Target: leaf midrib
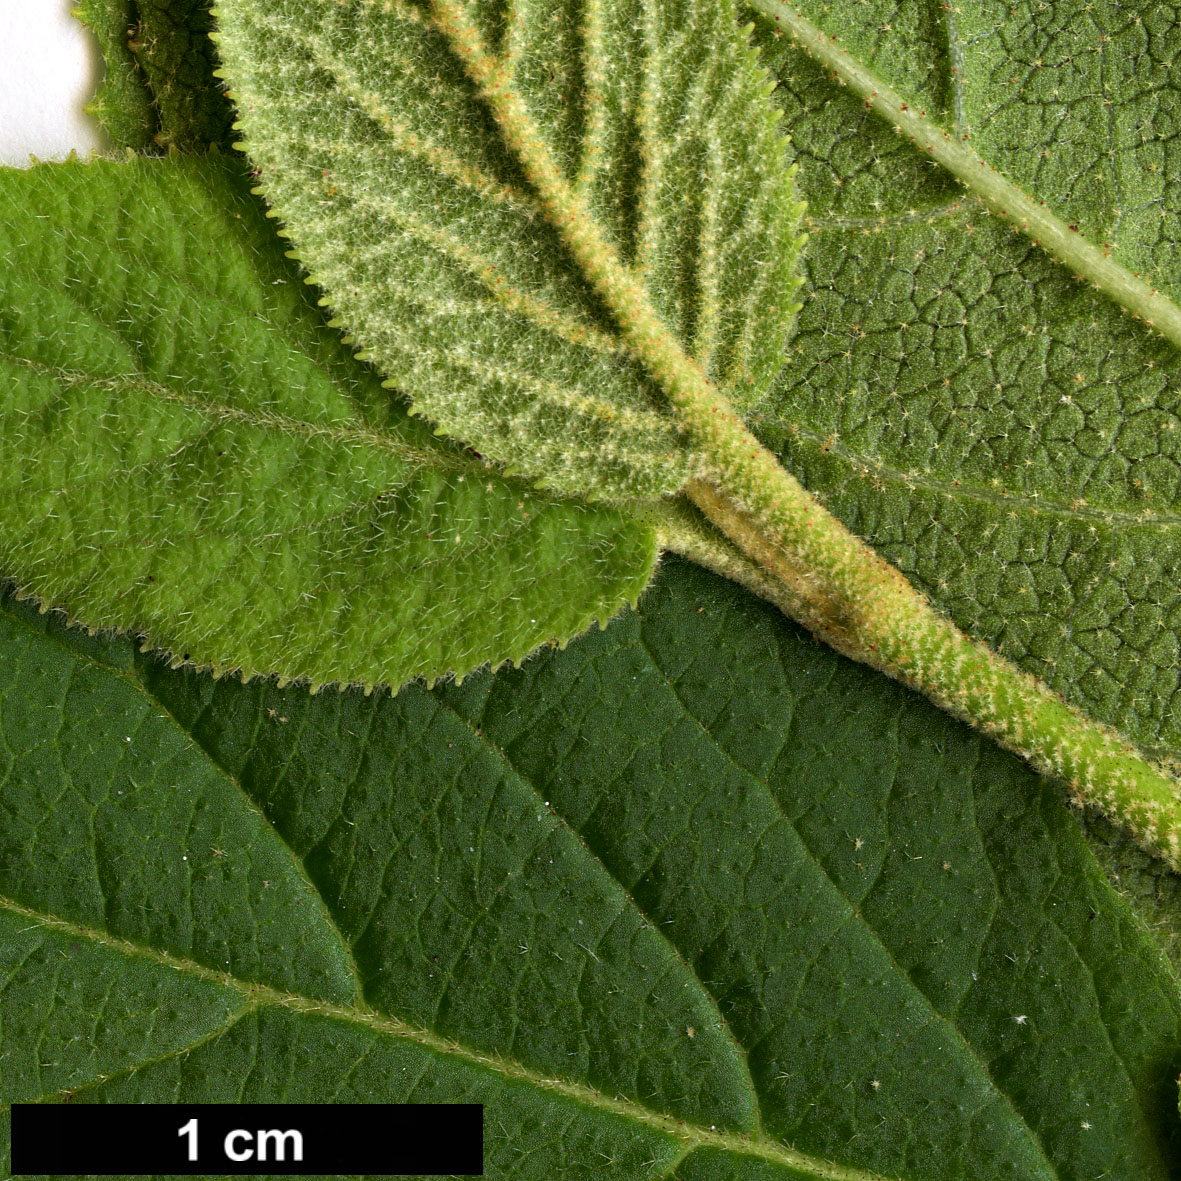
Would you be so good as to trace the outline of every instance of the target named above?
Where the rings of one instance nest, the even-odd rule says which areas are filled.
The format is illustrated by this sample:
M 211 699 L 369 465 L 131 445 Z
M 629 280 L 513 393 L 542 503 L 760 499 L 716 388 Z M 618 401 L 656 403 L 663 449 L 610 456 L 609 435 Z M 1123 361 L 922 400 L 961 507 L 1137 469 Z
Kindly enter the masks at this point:
M 742 0 L 750 11 L 790 35 L 792 42 L 823 67 L 836 73 L 842 85 L 847 87 L 896 130 L 906 135 L 918 150 L 929 155 L 989 207 L 1060 262 L 1175 345 L 1181 348 L 1181 306 L 1111 257 L 1113 252 L 1096 245 L 1057 215 L 1028 195 L 970 147 L 967 131 L 949 132 L 928 118 L 922 104 L 905 102 L 900 94 L 854 55 L 835 34 L 828 33 L 780 0 Z
M 527 219 L 544 218 L 545 212 L 534 193 L 517 189 L 483 173 L 434 142 L 421 136 L 407 136 L 392 109 L 385 106 L 378 95 L 361 87 L 346 64 L 311 33 L 291 27 L 287 23 L 255 18 L 272 37 L 292 43 L 310 55 L 320 68 L 331 74 L 339 86 L 381 130 L 394 153 L 410 157 L 439 177 L 496 202 L 517 208 Z M 440 252 L 497 300 L 511 304 L 517 312 L 564 339 L 606 352 L 623 353 L 623 343 L 590 323 L 582 321 L 503 281 L 492 261 L 482 257 L 441 228 L 408 215 L 362 190 L 351 196 L 358 206 L 376 212 Z M 404 297 L 420 302 L 425 299 L 412 282 L 406 284 Z M 314 142 L 301 137 L 291 141 L 301 152 Z M 405 5 L 396 5 L 394 14 L 407 20 Z M 335 190 L 330 179 L 320 186 L 327 195 Z
M 322 438 L 341 444 L 357 443 L 393 454 L 413 467 L 446 469 L 486 477 L 491 471 L 485 465 L 460 453 L 417 447 L 392 436 L 358 424 L 320 424 L 270 411 L 255 410 L 214 402 L 170 388 L 141 374 L 102 375 L 63 369 L 0 350 L 0 360 L 34 371 L 66 386 L 86 385 L 138 392 L 156 400 L 182 406 L 221 422 L 239 423 L 263 431 L 275 431 L 309 438 Z M 64 395 L 58 391 L 52 400 L 60 400 Z
M 185 958 L 174 956 L 51 914 L 46 914 L 0 895 L 0 910 L 67 936 L 116 950 L 128 958 L 146 960 L 240 994 L 248 1001 L 235 1015 L 234 1022 L 269 1007 L 342 1021 L 379 1035 L 413 1042 L 437 1054 L 456 1059 L 514 1081 L 523 1082 L 542 1092 L 551 1092 L 601 1112 L 621 1117 L 659 1131 L 682 1144 L 686 1154 L 698 1149 L 712 1148 L 809 1173 L 822 1181 L 892 1181 L 882 1175 L 836 1165 L 794 1151 L 776 1143 L 694 1125 L 627 1100 L 607 1097 L 587 1086 L 543 1075 L 511 1060 L 480 1052 L 366 1007 L 340 1005 L 279 990 L 222 973 Z M 105 1077 L 64 1091 L 38 1096 L 30 1102 L 60 1100 L 103 1084 Z M 210 1038 L 208 1031 L 192 1043 L 170 1053 L 166 1058 L 182 1054 Z M 143 1067 L 146 1062 L 129 1068 L 129 1072 Z

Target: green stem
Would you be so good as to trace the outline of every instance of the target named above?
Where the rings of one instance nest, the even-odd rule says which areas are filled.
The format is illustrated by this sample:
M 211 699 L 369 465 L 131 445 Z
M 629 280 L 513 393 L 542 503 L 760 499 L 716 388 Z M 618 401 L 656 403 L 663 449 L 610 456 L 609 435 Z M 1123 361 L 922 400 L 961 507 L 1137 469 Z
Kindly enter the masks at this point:
M 917 690 L 947 711 L 987 732 L 1003 746 L 1027 758 L 1037 769 L 1064 781 L 1076 802 L 1096 806 L 1128 827 L 1144 845 L 1163 857 L 1174 869 L 1181 869 L 1181 785 L 1165 771 L 1152 765 L 1116 733 L 1094 722 L 1036 679 L 964 633 L 938 611 L 891 566 L 867 546 L 819 508 L 802 487 L 800 504 L 793 506 L 794 525 L 781 510 L 774 515 L 782 522 L 778 538 L 770 537 L 766 521 L 746 511 L 713 483 L 691 483 L 688 493 L 707 518 L 780 580 L 798 584 L 800 568 L 809 569 L 819 591 L 812 620 L 802 619 L 814 632 L 845 654 L 870 665 Z
M 642 285 L 604 238 L 581 195 L 568 183 L 513 84 L 510 65 L 489 50 L 461 0 L 431 0 L 432 17 L 484 99 L 509 149 L 519 162 L 547 218 L 616 321 L 625 341 L 666 395 L 695 456 L 696 473 L 684 490 L 708 520 L 780 588 L 779 601 L 794 617 L 843 654 L 873 666 L 925 694 L 937 704 L 976 725 L 1043 771 L 1063 779 L 1077 798 L 1113 814 L 1172 865 L 1181 869 L 1181 784 L 1149 763 L 1122 739 L 1067 704 L 1042 683 L 960 631 L 895 569 L 819 504 L 751 432 L 663 323 Z
M 680 498 L 632 511 L 650 524 L 656 533 L 657 544 L 660 550 L 675 553 L 740 584 L 777 607 L 790 618 L 798 619 L 805 606 L 799 595 L 793 593 L 740 550 L 722 533 L 709 523 L 688 500 Z
M 924 109 L 914 107 L 849 52 L 836 37 L 826 33 L 779 0 L 744 0 L 748 7 L 780 28 L 812 58 L 835 73 L 844 85 L 924 152 L 950 172 L 989 207 L 1086 280 L 1181 348 L 1181 306 L 1113 259 L 1110 245 L 1097 246 L 1043 205 L 1027 195 L 968 146 L 966 133 L 957 136 L 929 120 Z

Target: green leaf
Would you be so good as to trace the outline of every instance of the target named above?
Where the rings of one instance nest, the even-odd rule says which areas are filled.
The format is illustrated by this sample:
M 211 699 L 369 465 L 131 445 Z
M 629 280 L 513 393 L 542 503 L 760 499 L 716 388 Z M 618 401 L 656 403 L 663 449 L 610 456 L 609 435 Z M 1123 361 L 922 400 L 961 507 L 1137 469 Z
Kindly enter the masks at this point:
M 1137 845 L 1130 836 L 1111 822 L 1093 813 L 1081 813 L 1079 819 L 1091 851 L 1113 885 L 1130 903 L 1138 916 L 1150 930 L 1176 973 L 1181 977 L 1181 875 L 1162 871 L 1159 860 Z
M 394 684 L 519 658 L 549 639 L 564 640 L 636 598 L 656 558 L 652 531 L 612 510 L 559 501 L 497 474 L 471 454 L 437 440 L 398 406 L 367 367 L 354 362 L 311 304 L 294 268 L 283 259 L 237 164 L 210 158 L 0 171 L 0 327 L 4 430 L 0 443 L 0 569 L 26 594 L 90 626 L 127 628 L 181 660 L 247 675 L 278 672 L 317 684 L 335 681 Z
M 99 94 L 89 109 L 103 123 L 115 144 L 140 152 L 171 148 L 189 152 L 204 152 L 214 145 L 229 147 L 231 109 L 213 76 L 214 51 L 208 35 L 213 26 L 209 0 L 84 0 L 74 11 L 98 36 L 107 67 Z
M 453 0 L 328 5 L 306 0 L 228 0 L 218 15 L 225 68 L 263 185 L 330 302 L 376 363 L 443 430 L 549 486 L 588 497 L 639 499 L 680 492 L 777 585 L 776 601 L 836 649 L 896 677 L 1064 781 L 1079 798 L 1107 810 L 1172 861 L 1181 845 L 1177 779 L 1102 724 L 1064 701 L 1053 688 L 967 635 L 830 512 L 758 442 L 735 413 L 764 398 L 783 425 L 802 366 L 781 364 L 791 319 L 796 215 L 789 170 L 764 98 L 768 92 L 724 2 L 635 9 L 627 0 L 562 9 Z M 1020 223 L 1128 312 L 1160 318 L 1163 333 L 1181 346 L 1181 310 L 965 148 L 968 130 L 940 131 L 824 32 L 776 0 L 752 0 L 865 103 L 889 117 L 990 207 Z M 701 324 L 733 325 L 744 364 L 702 351 Z M 640 199 L 634 240 L 596 189 L 600 179 Z M 652 267 L 643 247 L 649 229 L 665 229 L 680 243 L 673 268 Z M 593 328 L 607 353 L 613 344 L 634 379 L 618 387 L 619 367 L 596 368 L 581 352 Z M 665 197 L 707 205 L 733 189 L 741 199 L 718 215 L 660 207 Z M 619 155 L 600 165 L 601 137 L 638 143 L 639 174 Z M 670 314 L 669 297 L 691 272 L 699 295 L 690 316 Z M 1088 500 L 1056 484 L 1057 507 L 1073 517 Z M 717 228 L 742 245 L 718 267 Z M 708 168 L 678 171 L 696 141 Z M 1071 633 L 1060 624 L 1036 639 L 1041 650 Z M 750 308 L 767 315 L 766 330 L 752 336 Z M 641 90 L 634 106 L 620 96 L 633 79 Z M 1078 448 L 1086 460 L 1100 459 L 1089 439 Z M 970 322 L 962 307 L 955 325 L 967 335 Z M 882 291 L 897 272 L 890 269 L 871 290 Z M 824 261 L 844 267 L 845 249 Z M 885 315 L 899 314 L 892 292 Z
M 220 52 L 262 188 L 341 321 L 413 406 L 450 434 L 549 486 L 586 495 L 649 498 L 679 490 L 688 475 L 689 453 L 662 389 L 633 335 L 650 336 L 643 301 L 651 302 L 662 326 L 735 404 L 750 405 L 777 371 L 795 312 L 799 206 L 763 72 L 735 23 L 732 0 L 654 5 L 628 0 L 586 5 L 329 5 L 301 0 L 227 0 L 217 7 Z M 505 109 L 492 109 L 468 76 L 488 65 Z M 604 293 L 635 282 L 642 286 L 621 318 Z M 548 187 L 529 183 L 526 157 L 548 176 Z
M 4 1012 L 34 1014 L 0 1029 L 3 1101 L 292 1101 L 473 1100 L 485 1103 L 490 1178 L 846 1179 L 1167 1178 L 1176 1158 L 1175 1075 L 1181 1019 L 1176 981 L 1139 923 L 1103 880 L 1066 808 L 1020 763 L 894 684 L 817 646 L 775 612 L 703 572 L 673 562 L 636 612 L 524 667 L 432 691 L 410 685 L 396 697 L 236 683 L 169 667 L 123 641 L 94 641 L 9 602 L 0 613 L 0 879 Z
M 73 11 L 95 34 L 102 52 L 104 69 L 98 92 L 86 110 L 102 124 L 114 145 L 140 152 L 148 148 L 157 125 L 150 94 L 137 67 L 135 56 L 127 44 L 133 29 L 132 0 L 82 0 Z
M 1168 942 L 1177 930 L 1174 883 L 1105 832 L 1091 839 L 1137 910 L 1112 894 L 1058 798 L 1018 763 L 894 686 L 815 647 L 778 617 L 701 574 L 672 565 L 635 614 L 517 671 L 469 678 L 461 687 L 374 695 L 303 692 L 173 671 L 124 640 L 89 638 L 9 602 L 0 614 L 0 1100 L 71 1095 L 76 1101 L 474 1099 L 488 1104 L 490 1177 L 865 1178 L 1166 1178 L 1177 1173 L 1178 985 L 1140 915 Z M 100 190 L 113 209 L 119 184 L 84 192 L 93 173 L 69 168 L 24 197 L 75 216 L 76 228 L 25 253 L 38 283 L 4 279 L 15 293 L 2 336 L 49 355 L 60 395 L 37 423 L 66 426 L 70 446 L 21 454 L 15 472 L 101 455 L 93 437 L 67 415 L 76 393 L 111 392 L 60 361 L 80 341 L 94 354 L 150 445 L 162 412 L 115 362 L 148 357 L 155 383 L 215 406 L 298 414 L 305 426 L 347 421 L 466 463 L 387 403 L 371 375 L 344 355 L 300 297 L 235 175 L 181 169 L 137 196 L 140 219 L 94 211 Z M 1070 341 L 1054 335 L 1071 282 L 968 202 L 924 225 L 955 193 L 927 162 L 860 108 L 806 60 L 783 65 L 790 86 L 815 99 L 795 126 L 820 238 L 818 310 L 788 375 L 839 417 L 847 382 L 822 383 L 855 357 L 866 382 L 888 368 L 912 402 L 902 428 L 929 474 L 955 436 L 931 374 L 943 367 L 957 390 L 979 387 L 955 340 L 976 342 L 955 306 L 987 266 L 988 330 L 1002 336 L 1035 307 L 1043 352 L 1011 342 L 1005 405 L 1068 374 L 1059 351 L 1091 344 L 1081 311 Z M 814 463 L 818 485 L 937 571 L 953 545 L 975 570 L 970 606 L 992 594 L 998 629 L 1046 626 L 1023 615 L 988 531 L 1003 508 L 1038 543 L 1043 493 L 1033 479 L 951 534 L 957 474 L 907 490 L 906 450 L 862 479 L 844 440 L 802 418 L 786 375 L 760 426 Z M 950 76 L 937 35 L 956 14 L 914 3 L 855 33 L 877 69 L 902 60 L 933 117 Z M 1145 533 L 1126 568 L 1077 592 L 1070 634 L 1113 679 L 1128 672 L 1103 646 L 1110 577 L 1130 599 L 1119 625 L 1162 631 L 1136 580 L 1161 568 Z M 1100 359 L 1121 382 L 1109 411 L 1123 447 L 1138 431 L 1132 400 L 1172 354 L 1129 325 Z M 857 335 L 886 298 L 903 305 L 914 290 L 935 354 L 902 357 Z M 872 245 L 934 228 L 960 236 L 925 287 Z M 244 345 L 194 296 L 147 302 L 197 276 L 234 308 L 228 321 L 286 341 L 287 351 Z M 582 554 L 630 529 L 483 476 L 498 489 L 587 526 Z M 892 446 L 902 408 L 865 397 L 876 446 Z M 275 601 L 272 581 L 258 574 L 231 604 L 239 617 Z M 999 407 L 987 442 L 1017 475 L 1038 449 L 1008 451 Z M 196 591 L 214 576 L 196 545 L 175 564 Z M 1115 530 L 1142 525 L 1136 500 L 1091 519 Z M 1078 431 L 1065 420 L 1064 471 L 1085 474 Z M 15 529 L 58 528 L 13 494 Z M 1079 570 L 1046 541 L 1038 576 Z M 265 374 L 295 373 L 296 381 L 238 384 L 260 356 Z M 69 304 L 69 309 L 42 338 L 30 315 Z M 308 481 L 319 497 L 340 486 L 322 464 Z M 1167 677 L 1168 651 L 1150 648 L 1152 685 Z M 110 280 L 120 265 L 131 269 L 113 318 Z M 1117 351 L 1130 340 L 1144 362 L 1128 373 Z M 292 469 L 273 468 L 267 493 L 291 487 Z M 600 566 L 575 561 L 572 573 L 584 591 Z M 887 316 L 880 346 L 907 338 Z M 484 611 L 519 609 L 505 590 Z M 24 385 L 28 359 L 3 359 Z
M 810 205 L 807 269 L 811 290 L 783 376 L 761 407 L 760 433 L 834 513 L 900 567 L 963 627 L 1145 747 L 1165 756 L 1181 753 L 1181 590 L 1175 573 L 1181 564 L 1181 418 L 1174 346 L 1123 313 L 1118 290 L 1086 284 L 983 206 L 972 183 L 965 191 L 771 22 L 761 19 L 757 36 L 782 82 L 780 97 L 801 163 L 800 186 Z M 843 61 L 866 66 L 899 92 L 910 108 L 959 138 L 1116 261 L 1175 295 L 1179 197 L 1170 131 L 1181 96 L 1173 62 L 1181 29 L 1171 12 L 1105 3 L 950 7 L 938 4 L 806 3 L 791 8 L 818 26 Z

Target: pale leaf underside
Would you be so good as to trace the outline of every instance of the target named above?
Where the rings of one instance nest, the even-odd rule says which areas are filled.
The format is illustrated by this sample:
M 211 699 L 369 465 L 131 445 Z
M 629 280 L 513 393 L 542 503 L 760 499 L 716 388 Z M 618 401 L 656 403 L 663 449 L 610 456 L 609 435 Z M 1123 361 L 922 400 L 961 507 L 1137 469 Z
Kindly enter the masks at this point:
M 505 132 L 465 74 L 465 50 L 435 27 L 428 4 L 228 0 L 217 8 L 224 70 L 266 196 L 340 320 L 396 388 L 443 430 L 547 486 L 597 497 L 651 498 L 680 489 L 688 468 L 688 452 L 662 396 L 563 242 L 560 220 L 526 181 Z M 604 245 L 634 276 L 681 347 L 739 407 L 755 401 L 778 369 L 795 311 L 798 206 L 763 72 L 735 23 L 730 1 L 656 3 L 646 0 L 551 4 L 528 2 L 464 6 L 493 60 L 502 67 L 568 198 L 587 213 Z
M 100 643 L 7 603 L 0 611 L 0 967 L 5 1011 L 32 1015 L 0 1030 L 0 1103 L 73 1094 L 77 1101 L 471 1100 L 488 1104 L 489 1176 L 699 1181 L 901 1178 L 911 1181 L 1107 1176 L 1132 1181 L 1169 1177 L 1178 1019 L 1176 981 L 1088 859 L 1060 802 L 1015 761 L 876 675 L 849 665 L 701 573 L 672 569 L 635 614 L 515 673 L 476 677 L 458 689 L 407 688 L 398 698 L 284 690 L 174 672 L 122 642 Z M 368 430 L 388 412 L 358 389 Z M 322 414 L 314 428 L 334 437 L 341 424 Z

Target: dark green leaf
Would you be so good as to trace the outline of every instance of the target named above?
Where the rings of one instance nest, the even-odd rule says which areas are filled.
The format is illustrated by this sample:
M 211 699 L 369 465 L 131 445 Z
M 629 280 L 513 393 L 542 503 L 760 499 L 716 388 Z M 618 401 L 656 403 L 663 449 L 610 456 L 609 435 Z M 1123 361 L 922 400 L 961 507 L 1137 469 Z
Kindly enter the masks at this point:
M 756 35 L 782 82 L 779 97 L 801 165 L 799 181 L 810 207 L 807 267 L 810 290 L 788 364 L 763 407 L 759 429 L 792 469 L 842 520 L 900 567 L 963 626 L 1088 711 L 1164 758 L 1181 753 L 1181 402 L 1175 347 L 1126 314 L 1115 293 L 1080 281 L 967 192 L 764 18 Z M 1174 291 L 1181 196 L 1173 127 L 1181 107 L 1181 23 L 1173 8 L 1070 1 L 994 4 L 805 2 L 792 5 L 909 102 L 1134 272 L 1150 275 L 1163 303 Z
M 3 1029 L 5 1100 L 72 1095 L 76 1101 L 477 1099 L 487 1104 L 489 1177 L 701 1178 L 900 1177 L 908 1179 L 1170 1177 L 1179 1023 L 1176 982 L 1139 923 L 1104 882 L 1068 813 L 1024 766 L 898 687 L 817 647 L 778 616 L 708 575 L 673 564 L 634 614 L 522 668 L 432 692 L 310 694 L 174 671 L 120 643 L 99 643 L 12 606 L 1 617 L 5 770 L 0 825 L 0 890 L 8 916 L 5 1012 L 19 999 L 39 1018 Z M 159 1008 L 184 1015 L 144 1033 L 144 1013 Z M 95 991 L 108 998 L 97 1038 L 90 1015 Z
M 102 122 L 116 144 L 139 152 L 173 148 L 188 152 L 206 152 L 211 146 L 230 147 L 231 109 L 213 75 L 214 51 L 209 36 L 212 25 L 209 0 L 84 0 L 75 11 L 98 35 L 106 63 L 106 73 L 100 93 L 91 110 Z

